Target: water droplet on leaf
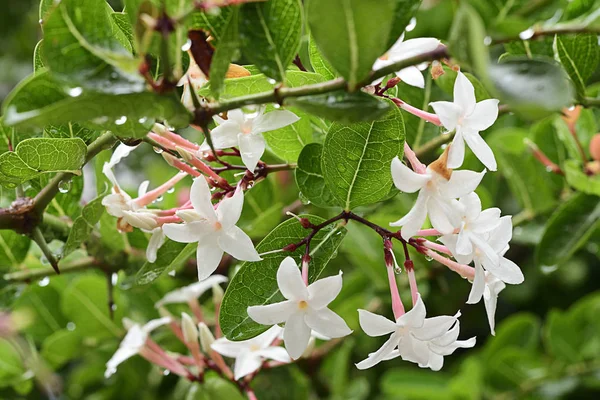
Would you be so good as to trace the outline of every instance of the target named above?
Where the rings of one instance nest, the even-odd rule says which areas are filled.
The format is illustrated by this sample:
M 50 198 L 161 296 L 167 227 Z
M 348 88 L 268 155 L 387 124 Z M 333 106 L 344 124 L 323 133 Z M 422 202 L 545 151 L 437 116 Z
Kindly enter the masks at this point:
M 63 193 L 67 193 L 70 190 L 71 186 L 71 181 L 69 180 L 61 180 L 59 183 L 58 188 L 59 192 L 65 194 Z
M 68 90 L 68 92 L 69 96 L 73 97 L 77 97 L 81 95 L 83 91 L 84 90 L 80 87 L 75 87 Z
M 43 287 L 47 286 L 50 282 L 50 278 L 47 276 L 43 278 L 38 282 L 38 283 L 39 286 Z
M 118 125 L 122 125 L 126 123 L 127 119 L 127 117 L 125 116 L 121 116 L 121 117 L 116 120 L 115 119 L 115 124 Z

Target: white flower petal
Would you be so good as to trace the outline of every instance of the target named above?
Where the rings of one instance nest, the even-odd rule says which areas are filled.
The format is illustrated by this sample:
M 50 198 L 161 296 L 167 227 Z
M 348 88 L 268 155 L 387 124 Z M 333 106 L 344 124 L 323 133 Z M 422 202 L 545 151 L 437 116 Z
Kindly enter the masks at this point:
M 242 161 L 248 170 L 254 171 L 260 159 L 264 153 L 266 145 L 263 136 L 260 134 L 239 134 L 238 137 L 239 145 Z
M 520 268 L 512 261 L 504 257 L 500 257 L 498 266 L 493 266 L 492 268 L 488 268 L 488 264 L 484 264 L 484 267 L 495 276 L 499 279 L 506 283 L 513 284 L 519 284 L 524 281 L 524 277 L 522 272 Z
M 256 351 L 256 355 L 257 354 L 264 358 L 271 359 L 279 362 L 286 363 L 291 362 L 290 356 L 284 348 L 280 347 L 270 347 Z
M 489 232 L 497 228 L 501 223 L 501 217 L 500 219 L 501 211 L 499 208 L 490 208 L 481 212 L 474 225 L 472 228 L 474 232 L 482 233 Z
M 504 250 L 512 238 L 512 216 L 505 216 L 500 218 L 500 221 L 498 225 L 492 232 L 490 235 L 489 243 L 492 248 L 498 253 Z
M 192 243 L 200 241 L 214 232 L 211 225 L 206 221 L 194 221 L 194 222 L 178 224 L 174 223 L 169 223 L 162 226 L 164 234 L 170 239 L 180 243 Z
M 428 174 L 419 174 L 408 168 L 397 156 L 392 160 L 391 167 L 391 173 L 395 185 L 400 191 L 411 193 L 415 192 L 425 186 L 432 177 Z
M 141 197 L 146 194 L 147 190 L 149 186 L 150 182 L 149 180 L 144 180 L 140 185 L 138 189 L 138 197 Z
M 212 129 L 210 133 L 214 148 L 217 149 L 224 149 L 238 146 L 238 135 L 241 131 L 239 124 L 233 121 L 225 121 L 224 123 Z
M 442 234 L 451 234 L 454 230 L 454 226 L 451 221 L 453 214 L 450 205 L 445 202 L 437 197 L 429 197 L 427 204 L 427 209 L 432 226 Z
M 297 303 L 292 301 L 285 301 L 277 303 L 261 306 L 250 306 L 247 310 L 249 316 L 255 321 L 260 324 L 267 325 L 272 325 L 285 322 L 291 314 L 298 310 Z
M 204 239 L 198 242 L 197 253 L 197 260 L 198 280 L 201 281 L 209 277 L 217 268 L 223 256 L 223 250 L 218 246 L 217 238 L 210 236 L 206 236 Z
M 196 212 L 201 216 L 212 222 L 217 220 L 216 214 L 211 199 L 211 192 L 204 176 L 200 176 L 195 178 L 191 187 L 190 196 L 190 200 Z
M 425 191 L 420 191 L 415 204 L 405 216 L 399 220 L 390 224 L 390 226 L 402 226 L 401 235 L 403 239 L 407 240 L 416 234 L 417 232 L 423 225 L 427 216 L 427 205 L 429 196 L 427 195 Z
M 500 280 L 496 278 L 490 273 L 486 273 L 486 277 L 487 283 L 485 290 L 483 294 L 484 302 L 485 307 L 492 336 L 495 335 L 495 314 L 497 303 L 498 294 L 505 288 L 505 284 Z
M 473 221 L 480 217 L 481 212 L 482 208 L 481 201 L 478 195 L 474 192 L 466 195 L 467 196 L 462 196 L 459 200 L 460 205 L 463 207 L 464 213 L 468 221 Z
M 285 323 L 284 332 L 284 341 L 286 349 L 291 358 L 295 360 L 301 357 L 308 345 L 311 335 L 311 330 L 304 320 L 304 313 L 297 312 L 289 316 Z
M 475 262 L 475 273 L 474 278 L 472 283 L 472 287 L 467 301 L 468 304 L 475 304 L 479 302 L 484 292 L 486 284 L 485 279 L 485 272 L 483 268 L 479 262 Z
M 139 353 L 139 348 L 125 347 L 119 347 L 118 349 L 108 361 L 106 364 L 105 378 L 108 378 L 116 372 L 118 366 L 125 361 L 130 358 L 134 356 Z
M 110 159 L 108 163 L 110 167 L 111 168 L 118 164 L 122 159 L 126 157 L 133 151 L 137 148 L 137 144 L 136 146 L 130 146 L 122 143 L 117 146 Z
M 260 356 L 253 352 L 244 352 L 238 357 L 236 359 L 234 367 L 234 379 L 238 380 L 256 371 L 260 368 L 262 364 L 262 360 Z
M 457 127 L 458 123 L 463 111 L 461 107 L 451 102 L 444 101 L 430 102 L 429 104 L 434 110 L 435 114 L 439 117 L 441 122 L 444 127 L 450 131 L 452 131 Z
M 470 115 L 474 110 L 476 105 L 476 101 L 474 87 L 472 83 L 469 80 L 460 70 L 457 74 L 457 77 L 454 84 L 454 97 L 453 102 L 457 105 L 463 110 L 463 115 Z
M 165 241 L 165 235 L 161 227 L 153 229 L 151 238 L 150 238 L 146 252 L 146 257 L 150 263 L 156 262 L 157 252 L 164 243 Z
M 388 56 L 395 61 L 406 59 L 437 49 L 440 43 L 439 39 L 423 37 L 425 38 L 417 38 L 404 41 L 397 41 L 388 52 Z
M 440 188 L 440 193 L 445 197 L 454 199 L 462 197 L 474 191 L 482 180 L 485 173 L 485 170 L 479 173 L 474 171 L 464 170 L 460 170 L 458 171 L 453 171 L 449 181 Z
M 465 118 L 465 126 L 478 132 L 486 129 L 493 125 L 498 116 L 498 108 L 499 100 L 495 99 L 486 99 L 476 104 L 472 113 Z
M 229 229 L 237 223 L 241 215 L 243 207 L 244 199 L 244 195 L 242 190 L 238 188 L 235 192 L 233 196 L 224 198 L 220 203 L 216 211 L 217 218 L 221 224 L 222 228 L 225 230 Z
M 416 338 L 422 341 L 429 341 L 441 337 L 447 333 L 452 327 L 455 324 L 460 313 L 458 313 L 454 316 L 438 316 L 425 319 L 422 327 L 417 329 L 412 329 L 412 335 Z
M 316 281 L 308 286 L 308 302 L 311 308 L 317 310 L 324 308 L 335 299 L 342 289 L 342 271 L 337 275 L 327 277 Z
M 300 119 L 297 115 L 290 111 L 286 110 L 275 110 L 264 114 L 258 117 L 254 120 L 252 132 L 254 134 L 258 134 L 262 133 L 276 130 L 292 124 L 296 122 Z
M 154 305 L 158 307 L 166 304 L 181 303 L 186 303 L 199 297 L 214 286 L 228 281 L 228 278 L 222 275 L 213 275 L 201 282 L 197 282 L 187 286 L 175 290 L 168 293 Z
M 489 170 L 493 171 L 497 171 L 497 164 L 493 152 L 489 146 L 481 137 L 478 133 L 474 132 L 469 132 L 464 134 L 464 138 L 468 145 L 475 155 Z
M 418 299 L 412 309 L 403 315 L 396 321 L 396 325 L 403 327 L 420 328 L 424 324 L 426 313 L 426 309 L 421 297 L 418 293 Z
M 251 239 L 243 230 L 236 226 L 232 226 L 231 228 L 219 235 L 218 243 L 222 250 L 239 260 L 246 261 L 260 261 L 261 259 L 254 246 Z
M 306 324 L 313 330 L 316 332 L 331 338 L 336 338 L 346 336 L 352 332 L 344 320 L 337 314 L 328 308 L 324 308 L 319 310 L 311 310 L 306 313 L 305 320 Z
M 356 367 L 361 370 L 371 368 L 391 355 L 394 349 L 398 344 L 399 341 L 396 333 L 394 332 L 386 342 L 375 352 L 370 354 L 368 358 L 356 364 Z
M 458 234 L 456 245 L 456 253 L 464 255 L 468 255 L 472 254 L 473 250 L 472 241 L 471 243 L 470 233 L 463 230 L 461 230 Z
M 277 281 L 279 289 L 285 298 L 298 301 L 303 300 L 308 300 L 308 290 L 301 276 L 300 270 L 292 257 L 286 257 L 281 263 L 277 273 Z
M 465 148 L 464 140 L 461 129 L 457 129 L 456 134 L 450 146 L 447 163 L 447 167 L 453 169 L 457 168 L 461 166 L 464 160 Z
M 359 319 L 360 325 L 364 332 L 368 335 L 373 337 L 385 335 L 395 331 L 397 327 L 396 323 L 384 317 L 365 310 L 359 309 L 358 311 L 359 315 Z
M 396 76 L 400 78 L 404 82 L 409 85 L 420 88 L 424 88 L 425 82 L 422 72 L 415 66 L 411 66 L 396 72 Z

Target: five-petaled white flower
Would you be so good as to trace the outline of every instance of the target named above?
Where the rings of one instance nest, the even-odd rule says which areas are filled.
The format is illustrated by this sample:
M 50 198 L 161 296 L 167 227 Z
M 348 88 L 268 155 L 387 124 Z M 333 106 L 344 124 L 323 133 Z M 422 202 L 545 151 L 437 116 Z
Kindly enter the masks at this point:
M 263 133 L 279 129 L 292 124 L 299 120 L 299 117 L 292 112 L 287 110 L 275 110 L 264 114 L 264 107 L 260 107 L 256 113 L 250 114 L 246 114 L 240 109 L 228 111 L 226 120 L 218 116 L 214 116 L 214 120 L 219 125 L 211 131 L 211 136 L 215 149 L 224 149 L 232 147 L 239 147 L 242 161 L 249 171 L 254 171 L 265 150 L 266 145 Z M 199 151 L 203 152 L 209 150 L 208 144 L 204 142 Z
M 211 194 L 210 189 L 204 177 L 200 176 L 194 180 L 191 188 L 190 197 L 194 210 L 177 211 L 176 215 L 185 222 L 181 224 L 171 223 L 163 225 L 163 231 L 167 237 L 177 242 L 188 243 L 198 242 L 197 255 L 198 278 L 203 281 L 216 270 L 224 252 L 225 252 L 240 260 L 249 261 L 257 261 L 261 260 L 249 236 L 235 225 L 239 219 L 243 208 L 243 191 L 238 188 L 232 196 L 221 200 L 216 211 L 211 201 Z
M 126 319 L 122 320 L 124 325 L 128 331 L 126 335 L 120 344 L 118 349 L 106 364 L 105 378 L 109 377 L 116 372 L 118 365 L 119 365 L 131 357 L 140 353 L 144 347 L 150 333 L 154 330 L 161 326 L 171 322 L 171 317 L 163 317 L 165 318 L 155 319 L 150 321 L 143 326 Z
M 433 38 L 421 38 L 411 39 L 404 41 L 404 33 L 383 56 L 377 59 L 373 65 L 372 69 L 377 70 L 394 63 L 428 52 L 435 50 L 440 44 L 440 40 Z M 396 76 L 409 85 L 421 88 L 424 88 L 424 79 L 421 70 L 426 68 L 427 62 L 424 65 L 407 67 L 396 72 Z M 377 84 L 381 82 L 384 78 L 380 78 L 372 83 Z
M 497 167 L 494 155 L 490 147 L 481 137 L 479 132 L 488 128 L 495 122 L 498 116 L 498 99 L 487 99 L 480 102 L 476 102 L 475 92 L 472 84 L 463 73 L 458 72 L 454 87 L 454 102 L 439 101 L 430 103 L 444 127 L 450 131 L 456 131 L 448 159 L 448 168 L 457 168 L 462 165 L 464 158 L 465 141 L 477 158 L 490 170 L 496 171 Z
M 523 273 L 515 263 L 503 256 L 509 248 L 508 244 L 512 236 L 512 224 L 510 215 L 499 218 L 499 222 L 495 228 L 486 233 L 481 233 L 479 237 L 473 235 L 469 237 L 477 237 L 476 242 L 471 242 L 472 252 L 466 255 L 462 254 L 458 251 L 459 235 L 443 235 L 439 240 L 446 245 L 459 263 L 467 264 L 474 260 L 475 272 L 473 284 L 467 303 L 474 304 L 480 301 L 483 295 L 492 333 L 494 333 L 494 317 L 497 295 L 504 287 L 504 283 L 519 284 L 524 281 Z
M 404 164 L 397 157 L 392 161 L 391 170 L 394 183 L 399 190 L 411 193 L 419 191 L 418 197 L 414 206 L 403 218 L 389 225 L 394 226 L 402 226 L 401 235 L 406 240 L 413 236 L 422 227 L 428 214 L 432 225 L 439 232 L 446 234 L 453 232 L 454 226 L 452 222 L 456 217 L 456 198 L 463 196 L 474 191 L 485 174 L 485 170 L 480 173 L 466 170 L 457 171 L 441 170 L 434 164 L 444 160 L 444 155 L 439 160 L 428 166 L 424 174 L 420 174 L 413 171 Z M 444 172 L 444 176 L 436 171 Z
M 155 305 L 155 307 L 160 307 L 166 304 L 181 303 L 187 303 L 198 298 L 208 290 L 219 284 L 227 282 L 228 278 L 221 275 L 213 275 L 202 281 L 194 283 L 190 285 L 175 290 L 168 293 L 160 300 Z
M 226 357 L 235 358 L 234 371 L 234 378 L 237 380 L 258 370 L 261 366 L 265 359 L 269 359 L 288 364 L 291 360 L 285 349 L 281 347 L 272 345 L 280 334 L 281 330 L 279 326 L 275 325 L 265 332 L 249 340 L 233 342 L 223 338 L 216 340 L 211 346 L 212 349 Z
M 375 337 L 391 334 L 390 338 L 375 352 L 370 354 L 367 358 L 356 365 L 358 369 L 367 369 L 382 361 L 391 359 L 400 356 L 404 360 L 416 363 L 423 368 L 430 368 L 437 371 L 443 366 L 443 356 L 452 354 L 459 347 L 465 348 L 474 346 L 475 342 L 474 337 L 464 341 L 457 340 L 459 332 L 459 324 L 458 319 L 460 312 L 453 316 L 440 316 L 426 319 L 426 308 L 419 294 L 417 302 L 411 310 L 400 317 L 394 322 L 384 317 L 365 310 L 358 310 L 360 325 L 367 335 Z
M 277 273 L 277 281 L 279 289 L 287 301 L 261 306 L 254 306 L 248 307 L 248 315 L 256 322 L 266 325 L 272 325 L 285 322 L 284 333 L 284 341 L 286 349 L 293 359 L 299 359 L 307 347 L 311 337 L 311 329 L 320 334 L 332 338 L 336 338 L 346 336 L 352 332 L 343 319 L 326 306 L 337 297 L 342 287 L 342 273 L 318 280 L 307 287 L 303 282 L 300 271 L 293 258 L 287 257 L 281 263 Z

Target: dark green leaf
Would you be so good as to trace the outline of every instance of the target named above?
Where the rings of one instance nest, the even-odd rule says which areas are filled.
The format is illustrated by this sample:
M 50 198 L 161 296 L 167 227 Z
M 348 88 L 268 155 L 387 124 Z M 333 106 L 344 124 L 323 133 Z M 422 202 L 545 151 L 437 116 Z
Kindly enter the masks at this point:
M 484 351 L 484 355 L 487 360 L 491 360 L 500 352 L 509 347 L 515 348 L 524 353 L 534 351 L 539 346 L 540 332 L 540 321 L 534 314 L 522 313 L 516 314 L 504 321 L 497 327 L 495 337 L 491 338 L 486 345 Z
M 291 98 L 285 103 L 301 109 L 314 115 L 333 121 L 344 123 L 362 122 L 375 120 L 387 113 L 392 107 L 396 107 L 392 103 L 380 99 L 361 91 L 353 93 L 349 93 L 345 91 L 332 92 L 332 93 Z
M 17 267 L 25 258 L 29 249 L 31 240 L 28 237 L 9 230 L 0 230 L 0 271 L 4 272 L 8 271 L 10 267 Z
M 242 214 L 238 223 L 239 227 L 249 234 L 251 238 L 262 238 L 266 235 L 281 221 L 283 205 L 278 198 L 279 193 L 274 187 L 272 179 L 266 179 L 255 184 L 244 196 L 244 206 Z
M 322 170 L 326 183 L 336 200 L 338 205 L 347 210 L 363 205 L 371 204 L 382 200 L 388 196 L 392 187 L 392 180 L 390 168 L 391 161 L 395 156 L 402 157 L 405 137 L 403 118 L 398 108 L 394 106 L 384 118 L 371 122 L 366 122 L 349 125 L 334 123 L 331 127 L 325 139 L 322 161 Z
M 396 4 L 394 14 L 394 19 L 386 48 L 390 48 L 404 32 L 410 21 L 415 15 L 423 0 L 396 0 Z
M 490 77 L 497 90 L 500 100 L 510 105 L 512 110 L 529 118 L 536 118 L 544 116 L 552 112 L 558 111 L 572 103 L 573 89 L 564 72 L 558 65 L 541 59 L 513 59 L 508 61 L 490 66 Z
M 595 34 L 576 34 L 578 35 L 561 36 L 557 35 L 555 38 L 555 50 L 558 58 L 574 84 L 579 95 L 585 95 L 585 89 L 587 81 L 596 69 L 600 60 L 600 48 L 598 45 L 598 36 Z
M 299 0 L 271 0 L 267 2 L 244 4 L 240 9 L 239 29 L 240 44 L 242 52 L 249 61 L 254 64 L 266 75 L 280 82 L 284 80 L 287 66 L 291 63 L 297 53 L 300 42 L 302 27 L 302 6 Z
M 457 72 L 447 66 L 443 66 L 444 74 L 437 78 L 435 82 L 447 95 L 453 96 L 454 85 L 457 76 Z M 468 72 L 464 74 L 473 85 L 475 89 L 475 94 L 477 102 L 487 99 L 491 97 L 481 82 L 473 75 Z
M 231 340 L 243 340 L 251 338 L 267 330 L 268 326 L 257 324 L 247 314 L 247 307 L 254 305 L 263 305 L 282 301 L 283 297 L 279 291 L 276 279 L 276 273 L 282 260 L 291 255 L 299 263 L 305 249 L 300 248 L 293 252 L 280 252 L 263 255 L 263 260 L 258 262 L 245 262 L 229 284 L 221 306 L 220 319 L 220 324 L 224 334 Z M 309 283 L 318 279 L 327 264 L 335 255 L 338 247 L 345 234 L 345 228 L 330 226 L 316 233 L 311 243 L 311 254 L 312 258 L 309 271 Z M 279 225 L 262 240 L 256 248 L 259 253 L 263 253 L 280 249 L 292 243 L 300 242 L 309 232 L 300 225 L 296 219 L 292 218 Z M 307 215 L 302 215 L 315 224 L 323 222 L 323 218 Z
M 209 74 L 211 84 L 210 86 L 214 96 L 218 99 L 230 64 L 239 46 L 238 39 L 238 14 L 237 8 L 231 13 L 221 39 L 212 58 Z
M 596 230 L 600 229 L 600 203 L 597 196 L 580 193 L 573 196 L 559 207 L 548 221 L 541 241 L 536 250 L 536 261 L 539 266 L 551 266 L 558 265 L 567 259 L 581 247 Z
M 95 226 L 100 220 L 105 208 L 102 204 L 103 194 L 87 204 L 82 210 L 80 216 L 76 218 L 74 222 L 63 250 L 63 257 L 66 256 L 81 246 L 81 244 L 87 240 Z
M 138 272 L 135 278 L 136 284 L 141 285 L 145 285 L 152 282 L 162 275 L 178 268 L 189 259 L 196 250 L 198 244 L 194 243 L 187 244 L 175 242 L 169 239 L 166 239 L 164 245 L 157 251 L 157 258 L 154 263 L 146 262 Z
M 457 58 L 463 66 L 468 66 L 486 81 L 489 67 L 489 52 L 487 47 L 484 42 L 486 35 L 485 27 L 480 15 L 477 12 L 468 2 L 461 2 L 454 19 L 449 39 L 449 48 L 453 56 Z
M 81 338 L 76 331 L 64 330 L 63 329 L 55 332 L 44 340 L 41 350 L 41 355 L 45 361 L 46 361 L 55 368 L 58 368 L 67 363 L 71 360 L 76 358 L 80 355 L 81 347 Z
M 298 159 L 298 165 L 295 171 L 296 182 L 300 191 L 300 196 L 306 199 L 317 206 L 324 207 L 335 206 L 336 202 L 330 190 L 326 185 L 321 168 L 321 163 L 323 149 L 323 145 L 316 143 L 312 143 L 304 147 Z
M 218 8 L 219 12 L 211 12 L 215 10 L 210 10 L 209 12 L 203 11 L 197 11 L 192 14 L 191 28 L 196 29 L 202 29 L 209 32 L 211 37 L 214 38 L 214 43 L 218 48 L 220 40 L 221 40 L 228 25 L 229 19 L 233 11 L 233 7 L 226 7 L 222 8 Z
M 442 373 L 432 374 L 425 371 L 402 369 L 397 369 L 386 372 L 383 376 L 381 382 L 381 388 L 382 392 L 391 398 L 400 393 L 407 398 L 419 400 L 432 399 L 450 399 L 451 395 L 448 391 L 448 378 Z
M 3 360 L 0 364 L 0 387 L 9 386 L 11 385 L 23 375 L 26 371 L 24 363 L 17 349 L 13 345 L 9 339 L 0 338 L 0 360 Z
M 308 6 L 308 19 L 312 35 L 319 49 L 325 58 L 347 81 L 350 89 L 356 89 L 358 84 L 367 77 L 376 59 L 384 54 L 388 47 L 388 40 L 394 20 L 397 0 L 338 0 L 318 1 L 312 0 Z

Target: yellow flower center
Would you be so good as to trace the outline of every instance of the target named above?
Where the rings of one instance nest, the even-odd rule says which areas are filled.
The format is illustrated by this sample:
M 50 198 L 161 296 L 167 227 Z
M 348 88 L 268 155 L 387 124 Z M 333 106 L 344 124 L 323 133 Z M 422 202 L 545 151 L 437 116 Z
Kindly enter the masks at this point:
M 218 231 L 222 229 L 222 224 L 218 221 L 217 220 L 214 224 L 214 228 L 217 232 Z
M 304 310 L 308 307 L 308 303 L 305 301 L 303 300 L 298 303 L 298 307 L 300 310 Z

